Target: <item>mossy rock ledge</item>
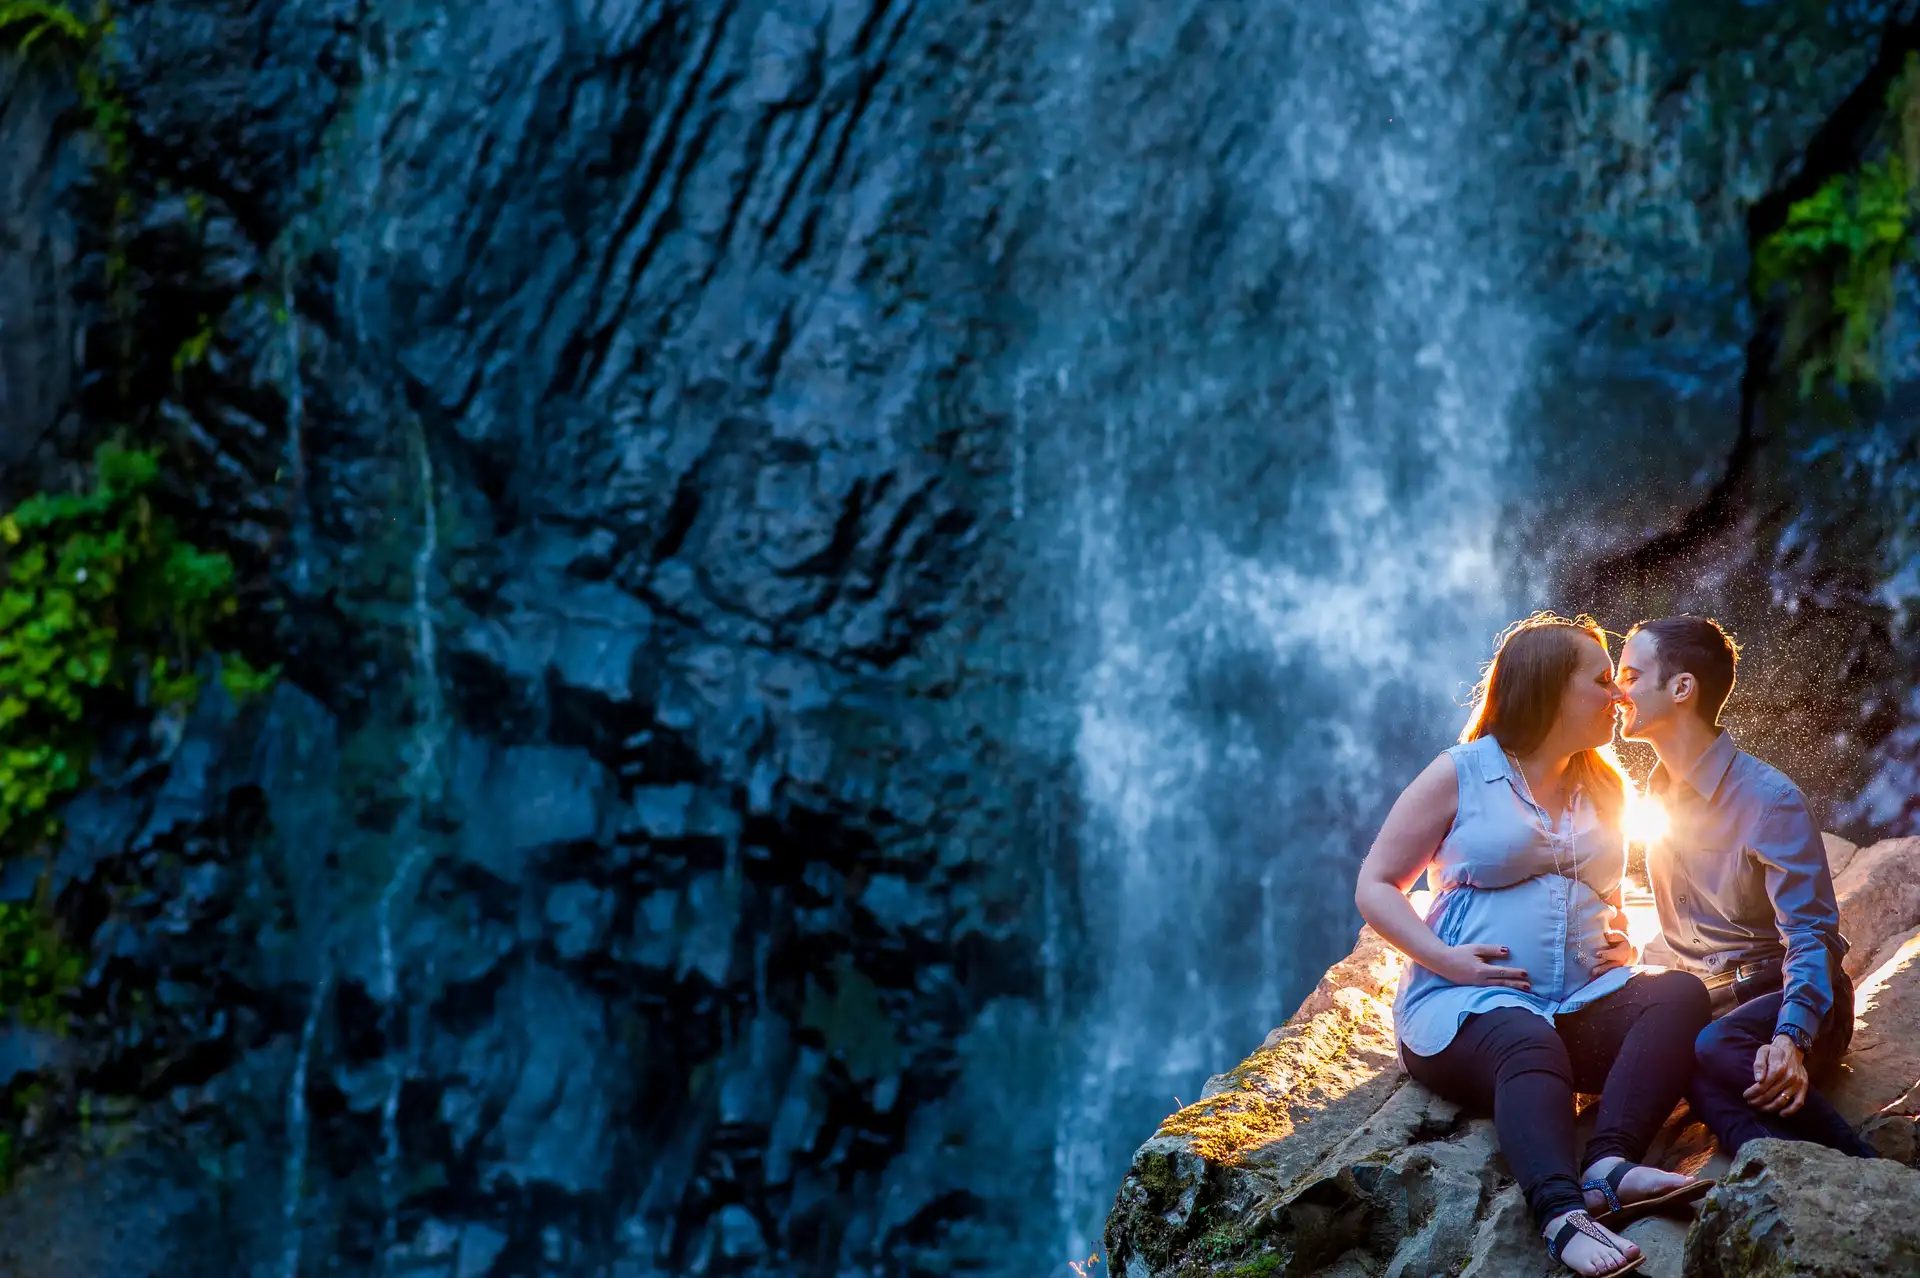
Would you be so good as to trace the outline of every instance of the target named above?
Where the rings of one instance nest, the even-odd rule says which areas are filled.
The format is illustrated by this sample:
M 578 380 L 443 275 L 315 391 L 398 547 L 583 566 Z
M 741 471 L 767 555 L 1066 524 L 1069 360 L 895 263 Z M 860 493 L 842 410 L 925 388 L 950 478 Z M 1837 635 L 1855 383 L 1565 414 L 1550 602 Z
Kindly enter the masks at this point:
M 1103 1265 L 1116 1278 L 1260 1278 L 1285 1275 L 1528 1278 L 1566 1271 L 1549 1262 L 1486 1119 L 1465 1114 L 1408 1079 L 1395 1057 L 1390 1011 L 1402 961 L 1372 930 L 1363 928 L 1353 951 L 1326 973 L 1295 1014 L 1234 1070 L 1210 1079 L 1200 1100 L 1168 1116 L 1134 1156 L 1106 1224 Z M 1915 1122 L 1920 1116 L 1920 894 L 1907 889 L 1920 875 L 1920 839 L 1889 840 L 1864 848 L 1827 836 L 1859 993 L 1854 1049 L 1827 1091 L 1887 1158 L 1871 1163 L 1757 1141 L 1730 1172 L 1707 1131 L 1679 1107 L 1648 1153 L 1652 1164 L 1726 1177 L 1689 1233 L 1686 1220 L 1646 1219 L 1627 1230 L 1647 1254 L 1647 1278 L 1744 1273 L 1783 1275 L 1920 1272 L 1912 1230 L 1857 1228 L 1845 1233 L 1847 1255 L 1822 1255 L 1836 1245 L 1824 1232 L 1777 1227 L 1781 1218 L 1818 1197 L 1899 1205 L 1893 1215 L 1920 1220 Z

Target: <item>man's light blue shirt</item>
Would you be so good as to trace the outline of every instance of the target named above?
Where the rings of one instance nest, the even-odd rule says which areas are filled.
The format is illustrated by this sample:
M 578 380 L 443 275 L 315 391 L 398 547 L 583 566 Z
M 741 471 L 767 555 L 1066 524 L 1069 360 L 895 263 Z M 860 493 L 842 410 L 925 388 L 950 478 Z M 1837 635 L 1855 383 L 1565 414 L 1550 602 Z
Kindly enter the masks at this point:
M 1669 832 L 1648 856 L 1648 872 L 1665 942 L 1682 968 L 1709 976 L 1752 962 L 1784 957 L 1784 985 L 1777 1027 L 1793 1026 L 1812 1038 L 1835 1001 L 1828 957 L 1846 953 L 1824 842 L 1798 787 L 1778 770 L 1737 748 L 1724 731 L 1677 785 L 1661 764 L 1648 783 L 1669 814 Z

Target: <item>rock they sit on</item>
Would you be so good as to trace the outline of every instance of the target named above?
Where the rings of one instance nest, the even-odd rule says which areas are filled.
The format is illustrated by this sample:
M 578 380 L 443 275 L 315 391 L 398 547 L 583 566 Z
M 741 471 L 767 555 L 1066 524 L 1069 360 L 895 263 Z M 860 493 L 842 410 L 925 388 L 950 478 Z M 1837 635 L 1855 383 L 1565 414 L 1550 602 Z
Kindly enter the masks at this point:
M 1270 1275 L 1529 1277 L 1554 1272 L 1486 1118 L 1470 1116 L 1407 1079 L 1395 1053 L 1391 1006 L 1403 959 L 1365 927 L 1353 952 L 1326 973 L 1293 1016 L 1236 1068 L 1210 1080 L 1200 1099 L 1168 1116 L 1134 1155 L 1104 1232 L 1106 1272 L 1131 1278 L 1265 1278 Z M 1920 1095 L 1920 892 L 1911 890 L 1920 840 L 1891 840 L 1857 849 L 1829 836 L 1844 931 L 1854 948 L 1846 966 L 1858 982 L 1856 1031 L 1850 1056 L 1825 1089 L 1842 1111 L 1888 1158 L 1862 1161 L 1786 1141 L 1752 1142 L 1733 1165 L 1681 1104 L 1644 1160 L 1671 1170 L 1729 1177 L 1691 1231 L 1685 1218 L 1648 1218 L 1624 1231 L 1642 1248 L 1646 1278 L 1920 1273 L 1920 1232 L 1891 1222 L 1920 1220 L 1920 1172 L 1913 1171 Z M 1583 1135 L 1594 1098 L 1583 1098 Z

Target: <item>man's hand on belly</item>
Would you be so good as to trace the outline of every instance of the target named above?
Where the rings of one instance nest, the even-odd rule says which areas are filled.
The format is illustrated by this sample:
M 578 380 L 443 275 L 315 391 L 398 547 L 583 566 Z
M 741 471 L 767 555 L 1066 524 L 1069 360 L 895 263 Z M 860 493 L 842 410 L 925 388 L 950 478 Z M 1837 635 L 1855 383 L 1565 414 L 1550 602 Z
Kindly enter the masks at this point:
M 1742 1094 L 1750 1107 L 1784 1116 L 1793 1114 L 1803 1106 L 1809 1085 L 1809 1079 L 1799 1047 L 1789 1037 L 1777 1036 L 1757 1051 L 1754 1064 L 1755 1083 Z
M 1617 968 L 1630 966 L 1636 961 L 1637 955 L 1630 935 L 1619 927 L 1610 925 L 1605 931 L 1606 947 L 1599 951 L 1595 971 L 1595 976 Z

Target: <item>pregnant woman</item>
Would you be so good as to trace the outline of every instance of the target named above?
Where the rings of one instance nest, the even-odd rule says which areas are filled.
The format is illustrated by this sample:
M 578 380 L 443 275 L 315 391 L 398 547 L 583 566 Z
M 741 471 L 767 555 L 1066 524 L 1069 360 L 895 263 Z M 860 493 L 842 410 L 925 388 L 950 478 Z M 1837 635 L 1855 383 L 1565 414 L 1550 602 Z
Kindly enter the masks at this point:
M 1649 1211 L 1692 1202 L 1712 1183 L 1636 1165 L 1689 1081 L 1695 1036 L 1709 1021 L 1709 997 L 1699 979 L 1683 972 L 1633 969 L 1620 899 L 1627 852 L 1621 824 L 1627 784 L 1610 750 L 1619 692 L 1604 633 L 1595 623 L 1540 614 L 1503 632 L 1459 743 L 1434 760 L 1397 799 L 1360 871 L 1355 900 L 1365 920 L 1409 959 L 1395 1003 L 1401 1057 L 1413 1078 L 1462 1106 L 1492 1113 L 1501 1147 L 1553 1257 L 1578 1274 L 1611 1277 L 1638 1268 L 1643 1258 L 1636 1245 L 1611 1230 Z M 1574 1146 L 1575 1091 L 1601 1094 L 1596 1126 L 1577 1165 Z M 1425 871 L 1435 892 L 1424 920 L 1405 895 Z

